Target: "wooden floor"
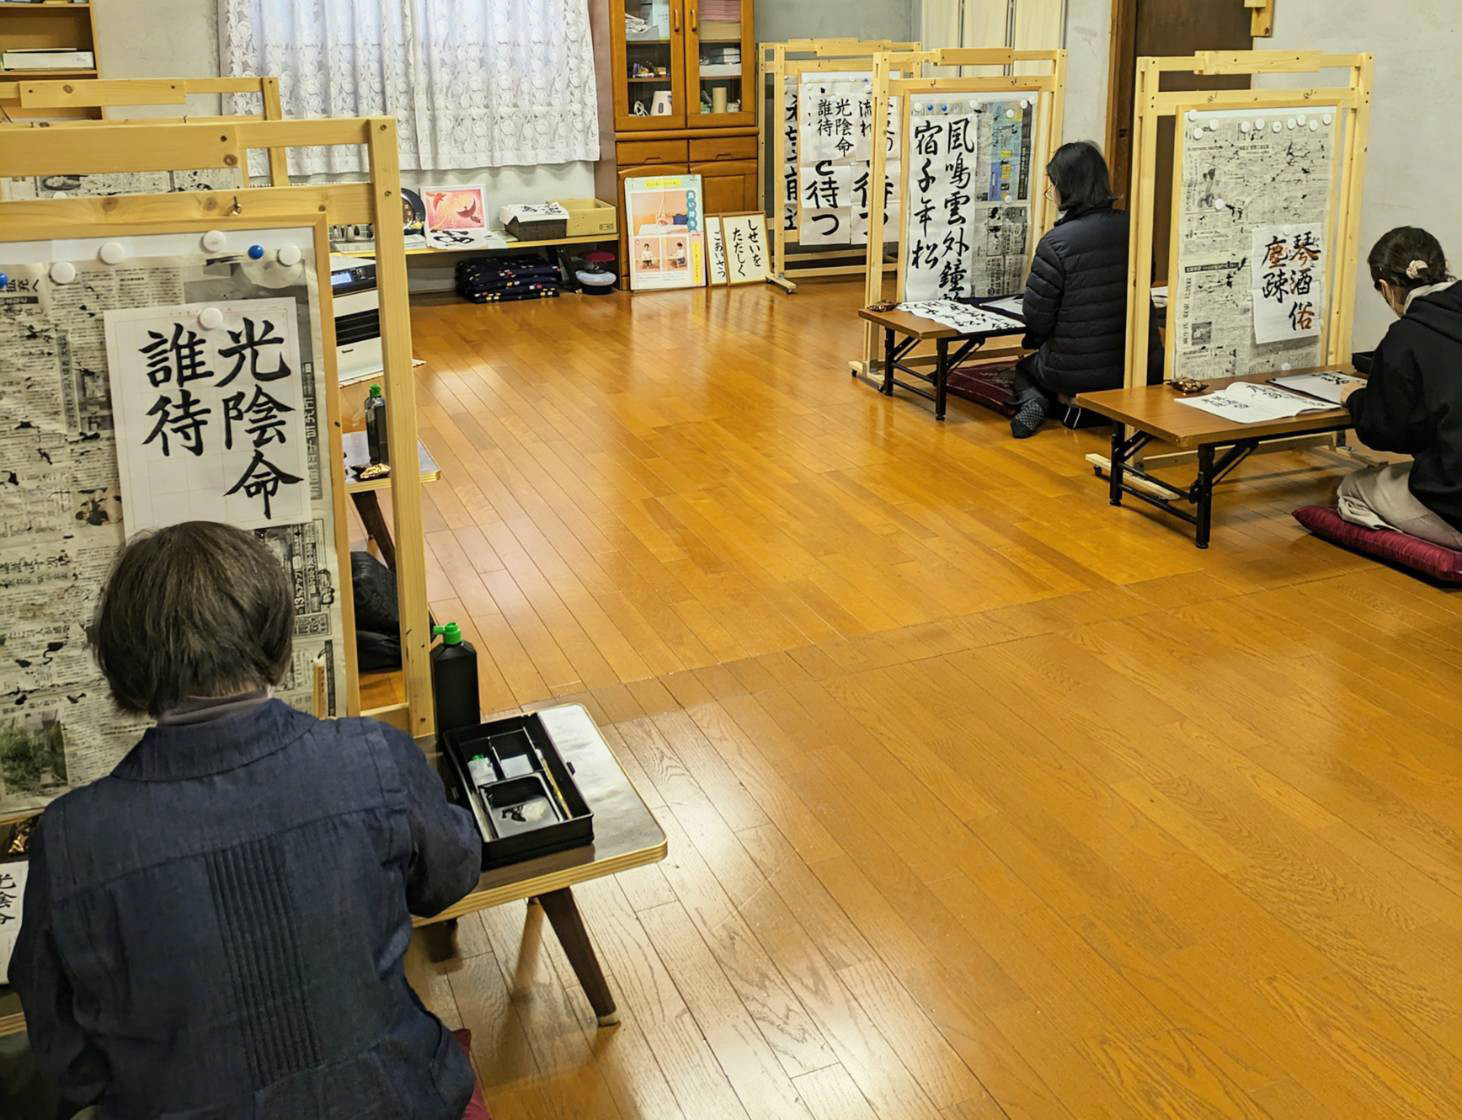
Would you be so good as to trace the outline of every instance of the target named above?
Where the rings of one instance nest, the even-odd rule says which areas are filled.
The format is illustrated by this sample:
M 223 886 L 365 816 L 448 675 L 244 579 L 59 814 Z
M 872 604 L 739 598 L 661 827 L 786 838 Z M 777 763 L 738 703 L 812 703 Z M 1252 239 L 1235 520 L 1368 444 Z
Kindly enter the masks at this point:
M 1101 439 L 1056 428 L 1017 444 L 1000 418 L 960 401 L 939 426 L 921 401 L 881 398 L 845 372 L 859 341 L 855 287 L 756 288 L 480 307 L 449 301 L 416 308 L 423 434 L 444 471 L 426 498 L 432 608 L 477 642 L 488 711 L 571 701 L 587 704 L 671 838 L 669 861 L 577 892 L 625 1016 L 620 1028 L 600 1032 L 555 943 L 513 905 L 461 923 L 455 956 L 434 963 L 425 940 L 412 946 L 412 974 L 426 1001 L 452 1025 L 474 1030 L 476 1064 L 497 1118 L 929 1120 L 1265 1117 L 1281 1120 L 1462 1116 L 1462 635 L 1456 598 L 1307 538 L 1287 511 L 1326 496 L 1345 464 L 1329 454 L 1263 456 L 1221 490 L 1213 551 L 1200 554 L 1174 525 L 1111 507 L 1083 458 Z

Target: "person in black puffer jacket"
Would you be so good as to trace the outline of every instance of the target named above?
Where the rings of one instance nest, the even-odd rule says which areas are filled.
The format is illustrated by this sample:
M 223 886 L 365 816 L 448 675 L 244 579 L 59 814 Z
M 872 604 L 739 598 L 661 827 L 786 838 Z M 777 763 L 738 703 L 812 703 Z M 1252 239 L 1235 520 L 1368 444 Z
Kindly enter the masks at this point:
M 1339 485 L 1338 508 L 1344 520 L 1371 528 L 1392 529 L 1456 550 L 1462 550 L 1462 284 L 1449 276 L 1443 248 L 1433 235 L 1417 227 L 1399 227 L 1384 234 L 1369 253 L 1368 263 L 1375 288 L 1398 317 L 1375 352 L 1367 384 L 1351 390 L 1345 399 L 1359 439 L 1373 449 L 1414 455 L 1413 461 L 1373 466 L 1351 474 Z
M 1018 363 L 1013 391 L 1017 412 L 1010 425 L 1016 438 L 1027 438 L 1038 430 L 1058 395 L 1118 387 L 1124 383 L 1128 272 L 1128 214 L 1114 209 L 1108 168 L 1098 148 L 1083 140 L 1060 147 L 1046 169 L 1056 203 L 1065 214 L 1039 242 L 1022 301 L 1027 333 L 1022 345 L 1036 351 Z M 1149 348 L 1150 380 L 1161 380 L 1162 356 L 1154 328 Z

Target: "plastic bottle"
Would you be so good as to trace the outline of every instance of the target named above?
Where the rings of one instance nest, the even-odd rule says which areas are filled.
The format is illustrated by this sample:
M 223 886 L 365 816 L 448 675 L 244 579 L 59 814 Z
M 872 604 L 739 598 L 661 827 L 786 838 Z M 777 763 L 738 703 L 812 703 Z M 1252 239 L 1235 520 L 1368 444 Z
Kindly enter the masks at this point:
M 477 665 L 477 656 L 472 645 L 462 639 L 459 625 L 453 622 L 433 627 L 433 636 L 442 636 L 443 642 L 431 649 L 431 670 L 437 722 L 439 732 L 465 727 L 477 726 L 481 720 Z
M 386 405 L 380 384 L 372 384 L 364 408 L 370 465 L 389 464 L 389 443 L 387 431 Z

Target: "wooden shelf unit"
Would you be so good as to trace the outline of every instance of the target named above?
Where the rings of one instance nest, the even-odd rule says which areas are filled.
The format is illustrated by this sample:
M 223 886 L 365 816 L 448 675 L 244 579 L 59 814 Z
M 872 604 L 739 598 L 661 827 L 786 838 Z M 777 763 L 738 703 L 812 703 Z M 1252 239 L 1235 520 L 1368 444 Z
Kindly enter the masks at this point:
M 66 49 L 92 52 L 95 64 L 92 68 L 0 70 L 0 83 L 37 79 L 95 79 L 101 74 L 101 56 L 92 3 L 26 3 L 0 2 L 0 52 L 19 49 Z M 0 93 L 0 120 L 65 119 L 101 119 L 100 108 L 88 107 L 21 110 L 17 99 Z
M 757 209 L 757 128 L 759 91 L 755 81 L 754 0 L 739 0 L 739 21 L 702 25 L 701 0 L 665 0 L 652 6 L 643 0 L 609 0 L 606 23 L 596 44 L 597 65 L 610 67 L 606 90 L 613 114 L 601 124 L 615 133 L 612 153 L 596 164 L 596 196 L 614 200 L 619 213 L 619 272 L 626 287 L 628 225 L 624 209 L 624 179 L 632 177 L 697 174 L 702 177 L 704 214 L 748 213 Z M 669 38 L 626 37 L 625 18 L 627 6 L 634 14 L 653 13 L 669 33 Z M 634 112 L 637 100 L 648 110 L 654 86 L 670 92 L 671 110 L 668 115 L 641 115 Z M 724 88 L 728 107 L 723 113 L 701 111 L 701 88 Z M 637 61 L 667 68 L 665 76 L 631 76 L 631 67 Z M 703 45 L 720 48 L 740 44 L 736 62 L 720 62 L 717 51 L 702 51 Z M 739 23 L 740 35 L 729 34 L 726 27 Z M 723 67 L 740 66 L 737 73 L 722 73 Z M 702 66 L 716 68 L 703 75 Z

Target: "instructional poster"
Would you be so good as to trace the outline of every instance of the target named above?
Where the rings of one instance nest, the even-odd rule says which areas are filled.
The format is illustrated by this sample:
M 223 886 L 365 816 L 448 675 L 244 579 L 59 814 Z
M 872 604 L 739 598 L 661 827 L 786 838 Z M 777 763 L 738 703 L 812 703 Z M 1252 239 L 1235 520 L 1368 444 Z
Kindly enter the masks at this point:
M 881 192 L 870 183 L 874 146 L 871 80 L 867 74 L 811 74 L 803 80 L 798 96 L 799 132 L 795 173 L 800 219 L 796 226 L 800 245 L 866 245 L 872 205 L 883 207 L 885 240 L 896 241 L 898 233 L 896 197 L 900 171 L 898 130 L 901 110 L 898 98 L 892 100 L 887 128 L 882 143 L 885 160 L 885 176 Z
M 912 301 L 1012 294 L 1023 290 L 1030 246 L 1030 196 L 1034 103 L 1030 98 L 993 99 L 964 95 L 936 100 L 914 99 L 910 106 L 909 164 L 905 222 L 907 248 L 903 298 Z
M 1312 107 L 1268 110 L 1191 112 L 1178 120 L 1182 136 L 1178 263 L 1170 309 L 1175 358 L 1173 375 L 1205 379 L 1320 365 L 1329 252 L 1324 240 L 1330 206 L 1336 125 L 1334 109 Z
M 243 473 L 255 451 L 301 481 L 288 487 L 306 500 L 285 514 L 284 483 L 271 497 L 270 527 L 255 530 L 286 568 L 296 595 L 296 625 L 292 665 L 275 695 L 307 711 L 313 707 L 313 664 L 325 660 L 328 711 L 343 713 L 346 681 L 326 415 L 312 230 L 251 231 L 234 252 L 203 255 L 195 235 L 126 238 L 131 255 L 115 266 L 97 260 L 98 241 L 66 242 L 68 257 L 53 259 L 51 241 L 0 244 L 0 270 L 9 278 L 0 292 L 0 460 L 7 468 L 0 489 L 0 793 L 0 813 L 35 810 L 68 789 L 106 775 L 135 743 L 146 722 L 117 714 L 88 649 L 83 628 L 128 530 L 118 439 L 162 428 L 143 454 L 166 438 L 185 475 L 201 460 L 188 446 L 200 441 L 206 455 L 232 438 L 241 478 L 239 519 L 255 527 L 270 482 L 248 494 L 257 472 Z M 300 247 L 304 259 L 293 267 L 249 260 L 243 251 L 249 242 Z M 205 308 L 227 309 L 218 333 L 195 348 L 189 334 L 210 335 L 197 320 Z M 111 340 L 135 351 L 116 372 L 109 357 L 108 320 L 118 325 Z M 138 385 L 141 395 L 118 402 L 113 384 Z M 208 516 L 235 516 L 221 500 Z M 147 416 L 164 393 L 171 403 Z M 154 508 L 156 525 L 170 519 Z
M 704 286 L 705 282 L 705 220 L 701 200 L 701 179 L 699 175 L 634 178 L 625 179 L 626 214 L 629 228 L 631 290 L 669 289 Z

